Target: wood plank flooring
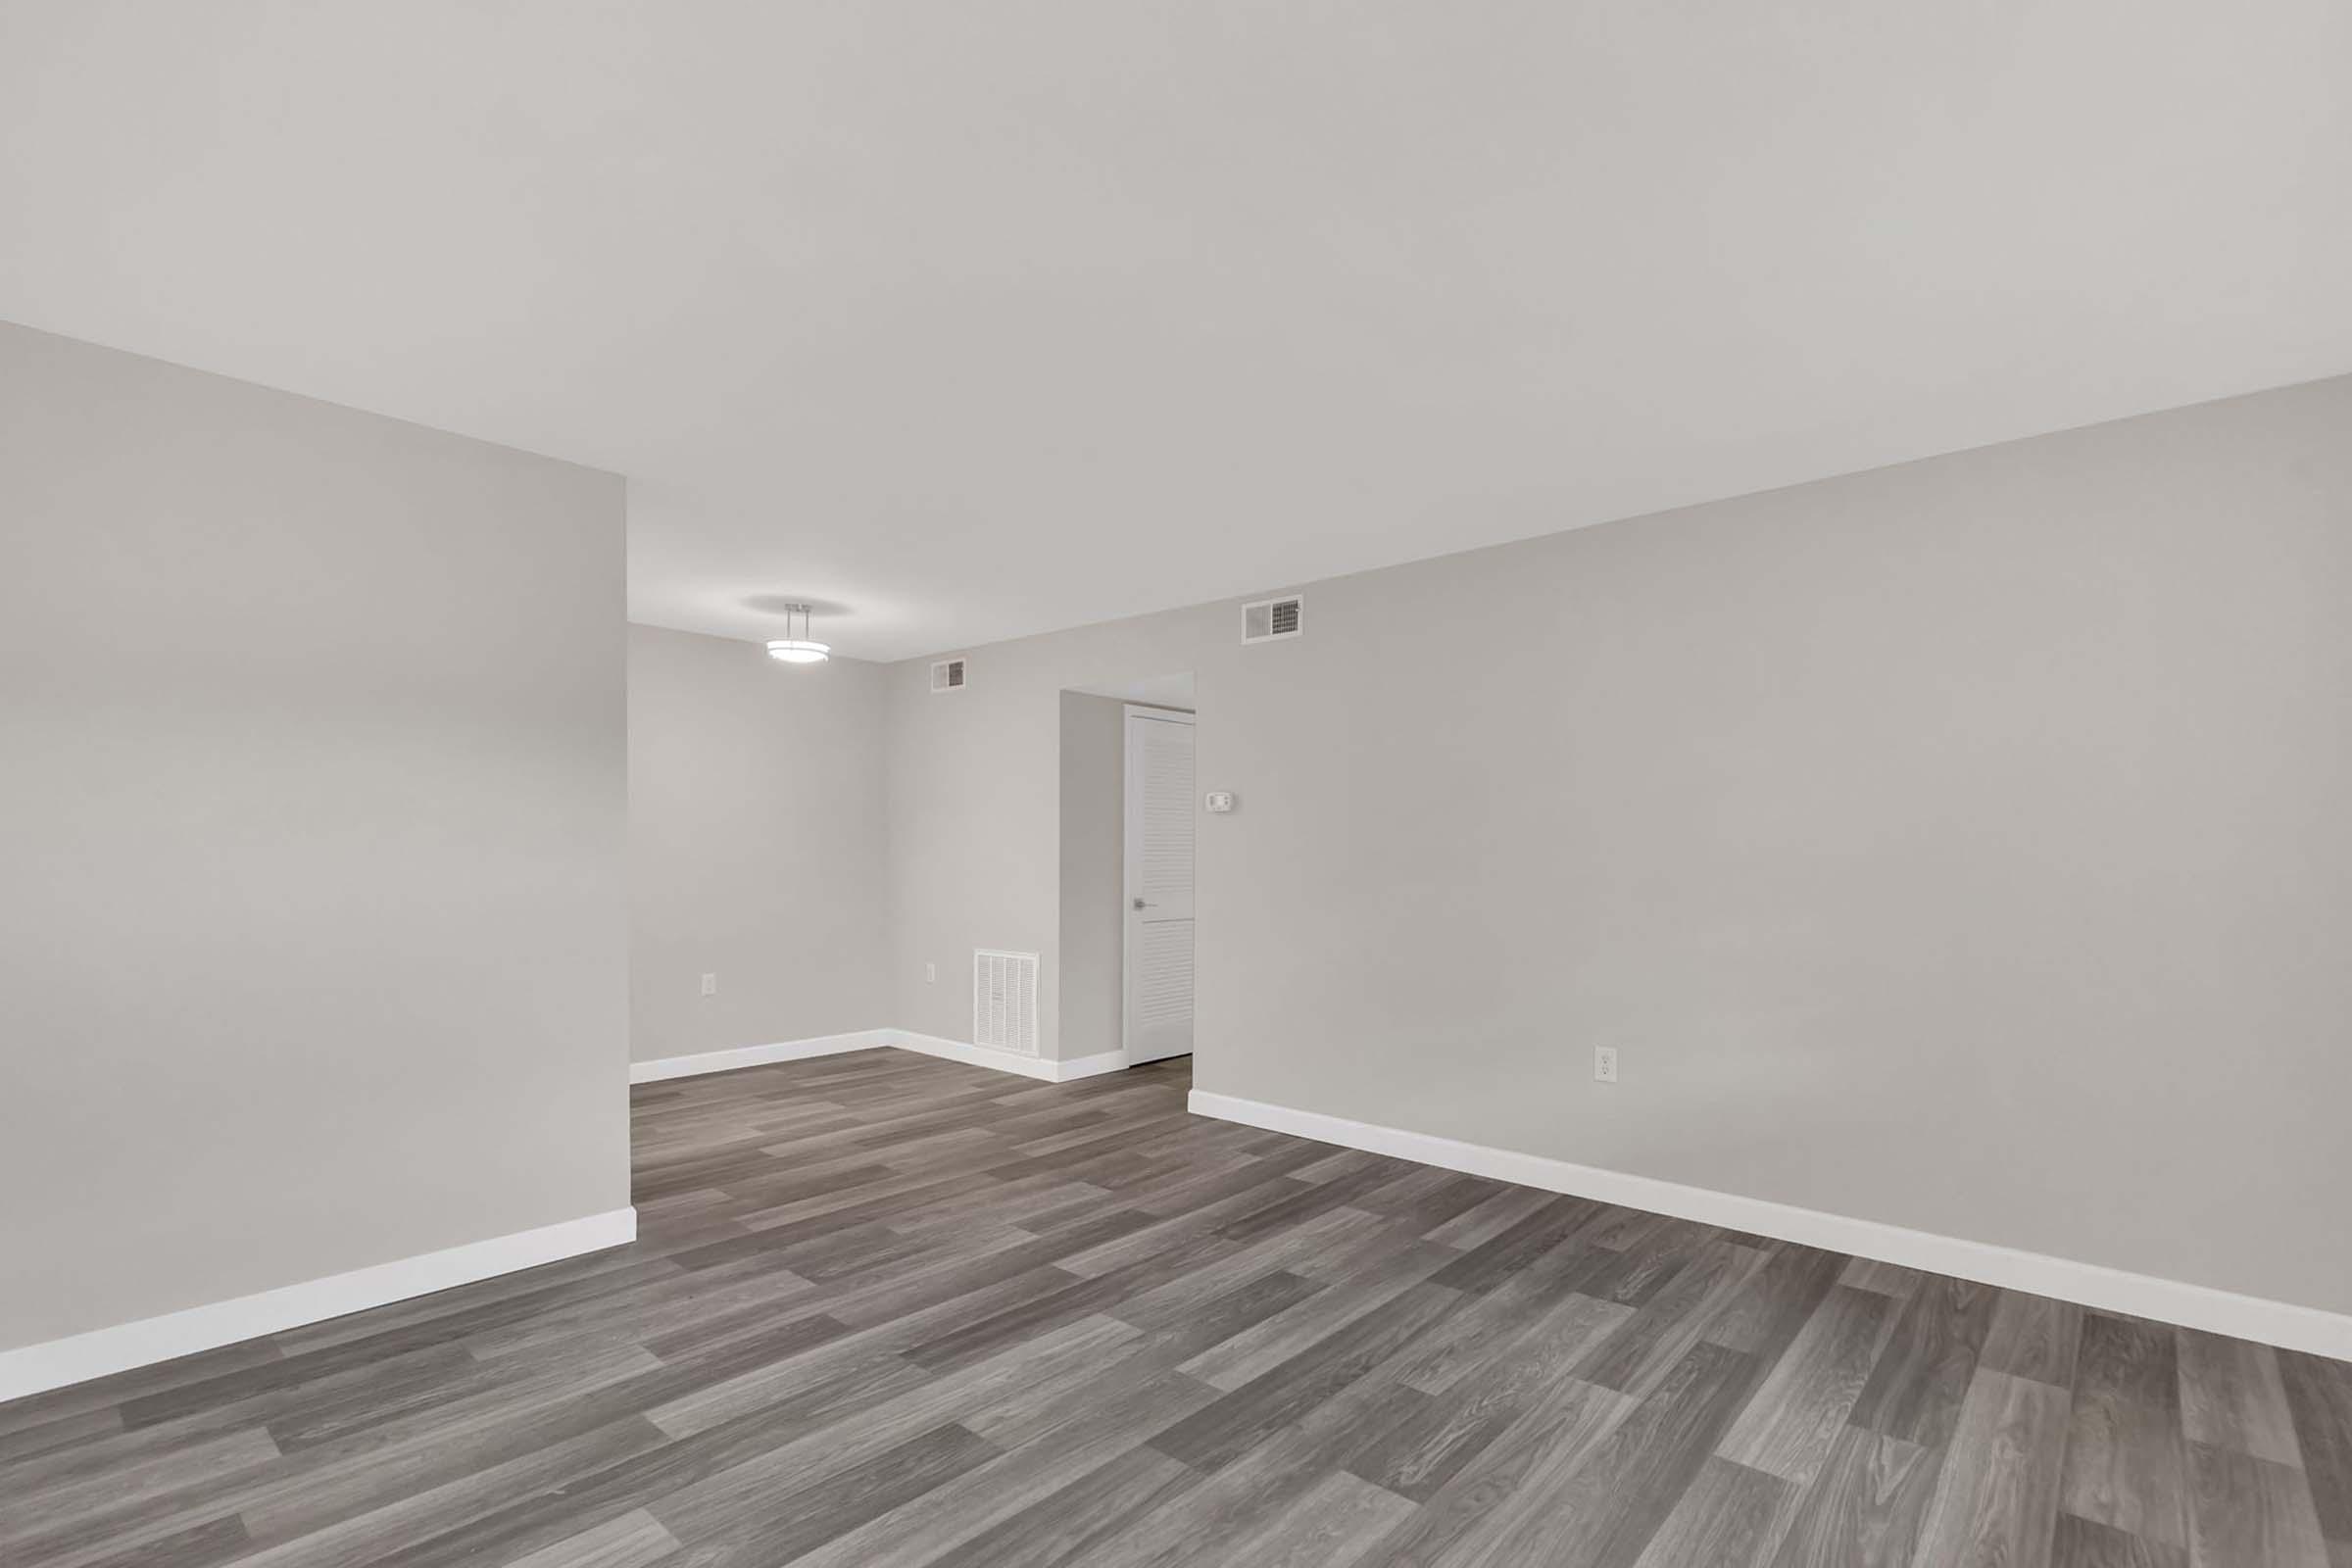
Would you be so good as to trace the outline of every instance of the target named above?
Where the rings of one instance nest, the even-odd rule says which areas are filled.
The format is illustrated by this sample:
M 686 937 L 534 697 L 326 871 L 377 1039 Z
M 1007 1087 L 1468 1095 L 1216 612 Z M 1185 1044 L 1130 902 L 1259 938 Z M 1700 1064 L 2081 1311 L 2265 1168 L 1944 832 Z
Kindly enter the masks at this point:
M 11 1568 L 358 1568 L 1023 1567 L 1465 1568 L 2352 1568 L 2352 1366 L 1188 1116 L 1183 1060 L 1055 1087 L 879 1050 L 635 1089 L 638 1244 L 0 1406 L 0 1562 Z

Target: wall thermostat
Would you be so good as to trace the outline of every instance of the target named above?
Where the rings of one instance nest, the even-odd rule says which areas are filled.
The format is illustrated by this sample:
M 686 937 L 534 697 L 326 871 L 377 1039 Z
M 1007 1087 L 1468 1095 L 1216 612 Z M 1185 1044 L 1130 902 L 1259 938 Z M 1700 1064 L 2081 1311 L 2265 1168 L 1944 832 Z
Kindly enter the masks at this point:
M 1231 812 L 1235 808 L 1235 797 L 1232 792 L 1220 791 L 1212 791 L 1205 794 L 1204 802 L 1206 810 L 1213 813 L 1222 813 Z

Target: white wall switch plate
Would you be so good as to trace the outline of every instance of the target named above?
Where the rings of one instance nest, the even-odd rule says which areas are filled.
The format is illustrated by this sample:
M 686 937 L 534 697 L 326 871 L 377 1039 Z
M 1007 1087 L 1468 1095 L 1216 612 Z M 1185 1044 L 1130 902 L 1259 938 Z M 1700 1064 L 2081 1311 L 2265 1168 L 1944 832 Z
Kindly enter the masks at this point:
M 936 983 L 936 963 L 926 962 L 924 966 L 924 978 L 926 983 Z
M 1231 812 L 1235 808 L 1235 795 L 1228 791 L 1210 791 L 1204 797 L 1205 810 L 1214 813 L 1222 813 Z
M 717 976 L 713 973 L 706 973 L 701 976 L 701 994 L 706 997 L 714 996 L 717 992 Z
M 1597 1047 L 1594 1054 L 1594 1077 L 1598 1082 L 1613 1083 L 1618 1082 L 1618 1050 L 1611 1047 Z

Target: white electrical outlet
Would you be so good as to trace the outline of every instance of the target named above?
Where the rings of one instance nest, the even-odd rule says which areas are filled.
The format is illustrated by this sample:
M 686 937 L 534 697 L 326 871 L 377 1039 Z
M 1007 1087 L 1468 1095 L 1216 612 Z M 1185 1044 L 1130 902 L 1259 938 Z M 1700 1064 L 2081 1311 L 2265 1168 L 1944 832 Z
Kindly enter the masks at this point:
M 717 976 L 713 973 L 706 973 L 701 976 L 701 995 L 708 997 L 717 995 Z
M 924 966 L 924 978 L 926 983 L 936 983 L 936 963 L 926 962 Z
M 1594 1076 L 1596 1081 L 1607 1083 L 1618 1082 L 1618 1050 L 1611 1047 L 1597 1047 L 1594 1054 Z

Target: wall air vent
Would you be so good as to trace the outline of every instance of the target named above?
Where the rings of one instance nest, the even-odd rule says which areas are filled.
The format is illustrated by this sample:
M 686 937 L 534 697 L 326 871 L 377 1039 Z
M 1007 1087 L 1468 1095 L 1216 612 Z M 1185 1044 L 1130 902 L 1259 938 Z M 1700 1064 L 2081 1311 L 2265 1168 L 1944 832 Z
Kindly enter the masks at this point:
M 1038 955 L 987 950 L 975 950 L 973 975 L 973 1045 L 1034 1057 L 1038 1054 L 1037 1019 Z
M 963 689 L 966 683 L 966 663 L 963 658 L 934 662 L 931 665 L 931 690 L 936 694 Z
M 1246 644 L 1299 636 L 1302 631 L 1302 596 L 1294 595 L 1244 605 L 1244 642 Z

